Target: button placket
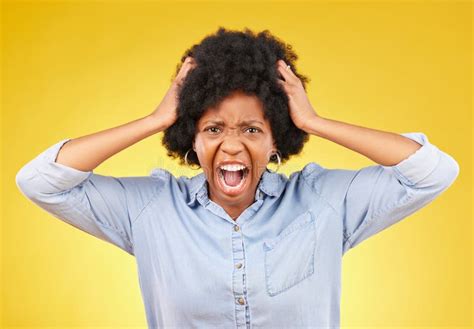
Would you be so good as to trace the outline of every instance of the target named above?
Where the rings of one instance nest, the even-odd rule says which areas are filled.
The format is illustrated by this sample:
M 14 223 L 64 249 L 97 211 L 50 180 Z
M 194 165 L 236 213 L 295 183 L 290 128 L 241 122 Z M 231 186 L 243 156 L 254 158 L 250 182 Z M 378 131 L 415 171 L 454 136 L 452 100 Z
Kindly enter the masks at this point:
M 243 235 L 241 231 L 241 227 L 235 223 L 232 228 L 232 242 L 233 264 L 234 268 L 233 273 L 233 290 L 235 301 L 235 306 L 236 324 L 238 328 L 245 328 L 247 324 L 247 309 L 245 280 L 244 265 L 245 259 Z

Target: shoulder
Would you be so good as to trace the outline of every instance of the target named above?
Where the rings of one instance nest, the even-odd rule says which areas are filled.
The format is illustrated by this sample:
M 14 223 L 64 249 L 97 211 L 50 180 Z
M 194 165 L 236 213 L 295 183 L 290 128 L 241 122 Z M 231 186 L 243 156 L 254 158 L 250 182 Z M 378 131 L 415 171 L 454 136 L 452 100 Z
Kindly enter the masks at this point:
M 298 182 L 297 186 L 298 186 L 302 189 L 306 189 L 313 193 L 317 194 L 320 198 L 324 200 L 336 210 L 340 208 L 340 204 L 350 184 L 350 183 L 357 173 L 357 171 L 353 170 L 334 168 L 327 168 L 316 162 L 308 162 L 302 169 L 291 174 L 288 180 Z
M 148 176 L 134 176 L 118 177 L 119 181 L 128 189 L 147 190 L 150 192 L 157 192 L 165 186 L 169 181 L 172 175 L 169 171 L 159 168 L 155 168 L 150 172 Z
M 305 165 L 301 171 L 301 178 L 313 188 L 321 192 L 328 189 L 328 184 L 342 184 L 349 183 L 352 178 L 353 178 L 357 171 L 353 170 L 336 168 L 328 168 L 314 162 L 310 162 Z
M 171 172 L 165 169 L 161 168 L 154 168 L 150 173 L 150 180 L 157 190 L 157 193 L 167 193 L 174 198 L 179 197 L 183 197 L 186 199 L 190 199 L 192 195 L 196 193 L 203 185 L 206 181 L 205 174 L 202 172 L 196 175 L 191 177 L 183 175 L 175 175 Z

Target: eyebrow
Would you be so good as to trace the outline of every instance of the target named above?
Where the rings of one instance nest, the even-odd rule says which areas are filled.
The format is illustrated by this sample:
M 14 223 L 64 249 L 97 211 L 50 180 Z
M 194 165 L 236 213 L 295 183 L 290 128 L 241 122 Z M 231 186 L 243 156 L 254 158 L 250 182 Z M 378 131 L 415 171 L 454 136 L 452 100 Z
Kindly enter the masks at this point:
M 261 121 L 257 120 L 245 120 L 247 121 L 242 121 L 240 124 L 240 126 L 247 125 L 254 123 L 258 123 L 259 124 L 264 125 Z M 208 120 L 203 123 L 205 125 L 209 123 L 215 123 L 213 124 L 223 125 L 225 124 L 224 121 L 220 120 Z

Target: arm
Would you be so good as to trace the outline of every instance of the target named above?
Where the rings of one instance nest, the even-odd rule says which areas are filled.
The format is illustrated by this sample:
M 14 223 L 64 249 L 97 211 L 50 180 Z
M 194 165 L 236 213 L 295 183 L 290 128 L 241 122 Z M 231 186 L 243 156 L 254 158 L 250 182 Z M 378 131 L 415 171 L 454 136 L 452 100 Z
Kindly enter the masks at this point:
M 149 202 L 165 185 L 169 173 L 162 171 L 151 177 L 116 177 L 99 175 L 92 172 L 97 166 L 111 156 L 146 137 L 164 130 L 176 120 L 176 99 L 177 83 L 190 68 L 190 63 L 186 62 L 161 103 L 153 113 L 145 117 L 123 125 L 75 139 L 64 139 L 51 146 L 21 168 L 16 175 L 16 183 L 20 191 L 30 200 L 54 216 L 88 233 L 111 243 L 133 255 L 133 243 L 132 224 Z
M 65 166 L 71 167 L 83 171 L 91 171 L 107 159 L 117 153 L 149 136 L 164 130 L 166 126 L 154 117 L 150 115 L 125 124 L 78 138 L 68 140 L 61 148 L 55 161 Z
M 321 117 L 322 116 L 316 116 L 307 121 L 306 130 L 310 134 L 327 139 L 361 154 L 381 165 L 388 166 L 396 165 L 419 149 L 422 146 L 418 142 L 399 134 L 372 129 Z
M 459 175 L 459 165 L 453 157 L 431 144 L 426 135 L 422 133 L 412 133 L 398 134 L 362 127 L 320 117 L 311 106 L 301 82 L 291 70 L 287 69 L 284 61 L 278 61 L 277 66 L 284 79 L 278 81 L 287 94 L 289 101 L 289 114 L 297 127 L 310 134 L 325 138 L 357 152 L 378 163 L 358 170 L 334 169 L 326 169 L 315 163 L 309 163 L 302 171 L 303 180 L 315 191 L 330 200 L 342 217 L 343 241 L 342 254 L 371 236 L 394 224 L 430 203 L 451 185 Z
M 459 173 L 459 165 L 453 158 L 429 142 L 427 136 L 422 133 L 411 133 L 399 134 L 367 128 L 324 118 L 319 116 L 308 121 L 306 127 L 311 134 L 325 138 L 357 152 L 378 163 L 378 165 L 365 167 L 359 170 L 329 170 L 324 174 L 318 177 L 328 185 L 343 187 L 342 203 L 340 208 L 343 216 L 343 254 L 363 241 L 414 213 L 434 200 L 453 183 Z M 312 184 L 317 184 L 313 179 Z
M 165 177 L 116 177 L 94 174 L 90 168 L 95 168 L 97 161 L 119 151 L 119 146 L 111 144 L 107 150 L 107 140 L 118 140 L 117 144 L 124 146 L 128 143 L 132 143 L 140 136 L 146 136 L 151 132 L 160 130 L 160 125 L 154 126 L 152 118 L 147 117 L 125 125 L 78 139 L 79 143 L 71 144 L 77 140 L 64 139 L 51 146 L 23 166 L 16 175 L 16 183 L 20 191 L 30 200 L 48 213 L 81 230 L 115 245 L 133 255 L 132 223 L 147 203 L 165 182 Z M 66 165 L 55 160 L 60 154 L 65 154 L 71 164 Z M 70 142 L 72 147 L 68 148 L 68 152 L 61 152 Z M 135 133 L 130 136 L 126 135 L 128 131 L 135 129 Z M 88 150 L 87 154 L 83 154 L 84 148 Z M 87 155 L 96 152 L 93 157 Z
M 321 194 L 333 204 L 342 219 L 343 239 L 342 254 L 372 236 L 396 223 L 424 207 L 431 202 L 452 185 L 459 173 L 459 165 L 450 155 L 444 152 L 430 142 L 424 133 L 404 133 L 403 136 L 423 145 L 407 158 L 392 166 L 378 165 L 372 165 L 357 170 L 339 169 L 326 169 L 315 163 L 308 164 L 302 171 L 303 180 L 314 190 Z
M 331 187 L 339 192 L 338 201 L 343 220 L 343 254 L 363 241 L 403 219 L 430 203 L 451 185 L 459 174 L 459 165 L 451 156 L 430 143 L 426 135 L 422 133 L 410 133 L 398 134 L 376 130 L 318 117 L 318 118 L 308 122 L 307 128 L 310 133 L 330 140 L 357 152 L 378 163 L 358 170 L 325 169 L 317 175 L 317 170 L 309 174 L 308 167 L 305 171 L 306 182 L 321 191 Z
M 299 128 L 307 133 L 330 140 L 336 143 L 359 153 L 382 165 L 390 166 L 398 163 L 420 148 L 420 144 L 410 139 L 397 134 L 363 127 L 320 117 L 313 108 L 308 98 L 302 82 L 286 64 L 283 60 L 278 60 L 276 64 L 277 68 L 283 79 L 277 79 L 278 83 L 285 92 L 288 98 L 288 104 L 289 114 L 294 124 Z

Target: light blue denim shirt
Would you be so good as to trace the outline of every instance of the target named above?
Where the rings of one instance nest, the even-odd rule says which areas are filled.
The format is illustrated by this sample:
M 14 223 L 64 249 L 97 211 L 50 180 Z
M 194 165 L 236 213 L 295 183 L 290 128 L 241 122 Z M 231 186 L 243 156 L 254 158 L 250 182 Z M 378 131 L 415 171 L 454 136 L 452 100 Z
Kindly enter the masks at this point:
M 54 162 L 61 147 L 69 139 L 61 140 L 24 165 L 16 175 L 16 185 L 26 197 L 55 217 L 84 231 L 119 247 L 136 258 L 140 285 L 149 328 L 340 328 L 341 262 L 343 254 L 366 239 L 406 217 L 431 202 L 453 183 L 459 172 L 458 163 L 449 155 L 430 143 L 424 133 L 404 133 L 403 135 L 420 143 L 422 147 L 395 166 L 372 165 L 358 170 L 328 169 L 312 161 L 288 177 L 267 169 L 263 174 L 256 191 L 255 200 L 235 221 L 220 206 L 209 199 L 207 182 L 203 172 L 190 178 L 185 176 L 176 177 L 166 169 L 156 168 L 147 176 L 117 178 L 78 170 Z

